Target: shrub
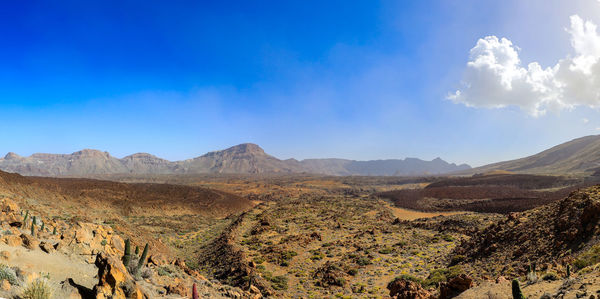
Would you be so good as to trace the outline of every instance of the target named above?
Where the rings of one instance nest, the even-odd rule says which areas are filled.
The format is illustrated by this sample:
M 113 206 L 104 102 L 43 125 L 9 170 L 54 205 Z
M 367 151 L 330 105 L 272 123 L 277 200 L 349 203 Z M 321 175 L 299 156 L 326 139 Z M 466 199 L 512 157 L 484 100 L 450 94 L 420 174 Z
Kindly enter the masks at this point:
M 431 286 L 435 286 L 439 283 L 444 282 L 457 276 L 462 272 L 462 268 L 459 266 L 453 266 L 448 268 L 436 269 L 430 272 L 429 277 L 422 284 L 427 287 Z
M 558 278 L 557 274 L 552 272 L 547 272 L 542 278 L 543 280 L 548 281 L 553 281 L 558 280 Z
M 288 286 L 288 281 L 287 277 L 283 276 L 276 276 L 269 279 L 271 280 L 273 289 L 278 290 L 287 290 Z
M 24 290 L 22 297 L 24 299 L 50 299 L 52 295 L 52 288 L 48 282 L 44 279 L 36 279 L 27 285 Z
M 389 254 L 393 252 L 393 249 L 390 247 L 383 247 L 385 248 L 381 248 L 379 251 L 380 254 Z
M 359 257 L 356 261 L 356 263 L 360 266 L 365 266 L 371 264 L 371 260 L 367 257 L 366 257 L 362 256 L 364 257 Z
M 421 284 L 423 283 L 423 280 L 417 277 L 413 276 L 409 274 L 402 274 L 394 279 L 394 281 L 399 280 L 403 280 L 415 282 Z
M 14 286 L 19 284 L 16 274 L 16 272 L 11 268 L 3 264 L 0 264 L 0 280 L 7 280 L 10 284 Z
M 464 255 L 456 255 L 452 257 L 450 262 L 450 266 L 453 266 L 458 264 L 466 260 L 466 256 Z

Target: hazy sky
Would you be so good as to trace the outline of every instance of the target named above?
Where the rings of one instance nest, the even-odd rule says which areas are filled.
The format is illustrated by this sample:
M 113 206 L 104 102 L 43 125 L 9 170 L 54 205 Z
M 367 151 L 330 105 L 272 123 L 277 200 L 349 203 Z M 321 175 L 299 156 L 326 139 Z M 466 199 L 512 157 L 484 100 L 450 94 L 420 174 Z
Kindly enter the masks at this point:
M 84 148 L 105 150 L 118 157 L 144 151 L 172 160 L 189 158 L 244 142 L 258 143 L 269 153 L 281 158 L 337 157 L 366 160 L 371 159 L 416 157 L 477 165 L 525 156 L 577 137 L 600 133 L 600 39 L 593 24 L 600 24 L 600 2 L 596 0 L 451 0 L 427 1 L 118 1 L 14 1 L 0 9 L 0 139 L 0 151 L 28 155 L 35 152 L 68 153 Z

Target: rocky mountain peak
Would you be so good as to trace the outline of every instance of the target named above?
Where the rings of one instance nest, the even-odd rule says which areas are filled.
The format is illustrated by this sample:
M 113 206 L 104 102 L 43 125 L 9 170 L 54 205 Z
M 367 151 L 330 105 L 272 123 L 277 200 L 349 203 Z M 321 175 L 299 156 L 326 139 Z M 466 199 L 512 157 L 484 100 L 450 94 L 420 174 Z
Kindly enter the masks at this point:
M 90 149 L 83 149 L 83 150 L 72 153 L 72 156 L 76 157 L 85 158 L 109 158 L 109 156 L 108 152 L 103 152 L 98 150 Z
M 245 144 L 240 144 L 229 148 L 223 151 L 226 152 L 235 153 L 256 154 L 265 154 L 265 151 L 259 146 L 255 144 L 251 143 L 243 143 Z
M 17 160 L 21 158 L 22 157 L 17 154 L 13 152 L 10 152 L 6 154 L 4 158 L 6 160 Z

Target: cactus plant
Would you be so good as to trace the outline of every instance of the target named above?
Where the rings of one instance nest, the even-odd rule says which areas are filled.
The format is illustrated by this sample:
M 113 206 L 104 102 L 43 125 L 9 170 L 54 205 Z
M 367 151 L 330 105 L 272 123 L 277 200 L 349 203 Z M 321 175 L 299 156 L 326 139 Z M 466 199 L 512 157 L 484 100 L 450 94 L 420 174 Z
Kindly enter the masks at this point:
M 136 245 L 135 251 L 135 255 L 139 255 L 139 246 Z
M 45 227 L 45 223 L 43 221 L 40 229 L 40 231 L 42 231 L 43 232 Z
M 521 290 L 519 283 L 517 279 L 514 279 L 512 282 L 512 289 L 513 299 L 525 299 L 525 298 Z
M 128 266 L 131 259 L 131 252 L 130 241 L 131 240 L 127 239 L 125 241 L 125 250 L 124 255 L 122 260 L 124 265 L 127 267 Z
M 31 228 L 31 236 L 35 236 L 35 216 L 33 220 L 32 219 Z
M 24 227 L 25 229 L 27 222 L 27 220 L 29 215 L 29 211 L 27 210 L 25 215 L 23 219 Z
M 570 265 L 567 265 L 566 268 L 566 276 L 569 277 L 570 277 L 571 273 Z
M 199 298 L 196 285 L 194 282 L 192 289 L 192 299 L 197 299 Z
M 145 263 L 146 258 L 148 253 L 148 244 L 147 242 L 142 253 L 142 255 L 139 261 L 136 269 L 136 273 L 134 274 L 138 274 L 141 269 Z
M 56 235 L 56 227 L 53 227 L 53 231 L 52 234 L 55 235 Z

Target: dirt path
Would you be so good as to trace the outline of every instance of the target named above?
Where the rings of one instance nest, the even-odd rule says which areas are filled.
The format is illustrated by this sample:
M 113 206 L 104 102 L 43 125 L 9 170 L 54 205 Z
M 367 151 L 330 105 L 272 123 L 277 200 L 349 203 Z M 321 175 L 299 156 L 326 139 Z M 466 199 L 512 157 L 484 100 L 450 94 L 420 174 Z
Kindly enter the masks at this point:
M 430 218 L 438 216 L 448 216 L 461 214 L 466 212 L 423 212 L 406 209 L 390 206 L 390 209 L 394 215 L 396 217 L 402 220 L 413 220 L 421 218 Z
M 82 258 L 76 257 L 70 257 L 58 252 L 54 252 L 49 254 L 39 250 L 29 250 L 22 247 L 12 247 L 0 242 L 0 251 L 6 251 L 10 254 L 8 260 L 3 263 L 9 266 L 16 266 L 29 273 L 40 274 L 44 276 L 48 274 L 52 283 L 57 284 L 69 278 L 73 278 L 76 283 L 91 289 L 97 282 L 97 278 L 93 277 L 97 275 L 97 269 L 94 264 L 88 264 Z

